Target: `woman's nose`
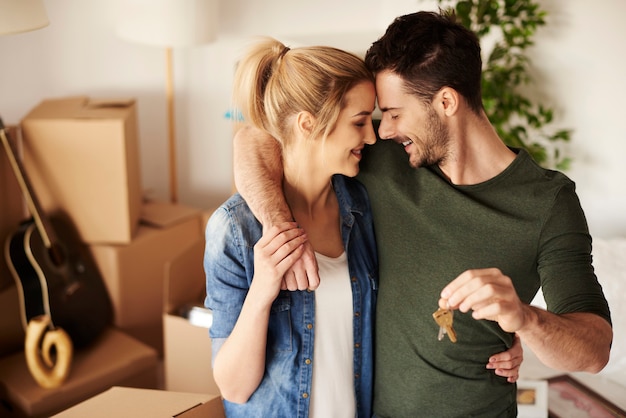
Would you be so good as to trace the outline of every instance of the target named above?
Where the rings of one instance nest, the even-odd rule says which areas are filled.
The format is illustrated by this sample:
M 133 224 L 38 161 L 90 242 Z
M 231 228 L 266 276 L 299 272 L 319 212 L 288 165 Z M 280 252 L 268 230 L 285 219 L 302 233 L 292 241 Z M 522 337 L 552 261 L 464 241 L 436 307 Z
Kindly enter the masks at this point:
M 370 126 L 370 128 L 365 136 L 364 141 L 366 144 L 371 145 L 375 143 L 376 141 L 376 134 L 375 134 L 373 126 Z

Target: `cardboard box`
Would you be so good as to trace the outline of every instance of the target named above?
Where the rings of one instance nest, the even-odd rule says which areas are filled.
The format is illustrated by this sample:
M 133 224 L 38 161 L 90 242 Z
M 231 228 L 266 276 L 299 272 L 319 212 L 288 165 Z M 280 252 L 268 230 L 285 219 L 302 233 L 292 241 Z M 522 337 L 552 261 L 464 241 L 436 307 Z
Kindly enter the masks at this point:
M 50 213 L 56 210 L 64 210 L 74 222 L 83 241 L 87 243 L 129 243 L 137 232 L 142 200 L 136 114 L 136 108 L 133 100 L 97 101 L 84 97 L 44 100 L 30 112 L 21 122 L 24 144 L 24 165 L 43 209 Z
M 211 362 L 212 357 L 210 340 L 207 327 L 195 325 L 186 317 L 181 316 L 181 313 L 189 311 L 189 307 L 194 305 L 202 306 L 205 293 L 205 282 L 203 266 L 203 260 L 204 240 L 198 240 L 195 244 L 170 262 L 166 270 L 166 303 L 164 317 L 164 359 L 165 389 L 175 391 L 205 393 L 220 393 L 213 377 Z
M 126 245 L 94 244 L 89 247 L 100 270 L 112 301 L 114 312 L 114 324 L 122 330 L 157 349 L 160 355 L 163 351 L 163 330 L 164 280 L 166 263 L 175 257 L 199 239 L 200 210 L 180 205 L 160 202 L 150 202 L 143 205 L 142 222 L 135 237 L 131 243 Z
M 154 418 L 169 418 L 173 417 L 182 418 L 225 418 L 222 402 L 219 395 L 174 392 L 118 387 L 114 387 L 109 390 L 56 415 L 52 418 L 108 418 L 112 417 L 125 418 L 147 417 Z
M 28 370 L 23 351 L 0 359 L 0 417 L 48 417 L 108 389 L 112 386 L 130 386 L 156 390 L 158 382 L 158 357 L 154 349 L 113 328 L 109 328 L 89 347 L 75 351 L 69 377 L 59 388 L 47 389 L 38 386 Z

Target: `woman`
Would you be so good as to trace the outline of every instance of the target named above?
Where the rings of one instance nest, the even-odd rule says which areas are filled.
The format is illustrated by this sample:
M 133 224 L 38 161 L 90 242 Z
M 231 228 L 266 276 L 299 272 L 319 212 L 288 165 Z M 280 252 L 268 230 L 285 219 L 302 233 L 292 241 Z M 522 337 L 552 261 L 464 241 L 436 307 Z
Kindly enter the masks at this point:
M 272 134 L 282 147 L 284 176 L 283 189 L 295 220 L 264 231 L 242 198 L 236 194 L 221 206 L 208 222 L 206 232 L 205 267 L 207 282 L 206 306 L 213 310 L 212 340 L 215 378 L 223 397 L 228 417 L 367 417 L 371 416 L 373 347 L 372 338 L 378 264 L 370 208 L 365 189 L 353 178 L 358 172 L 362 149 L 376 140 L 371 120 L 375 105 L 374 78 L 357 56 L 331 47 L 304 47 L 291 50 L 276 40 L 266 39 L 253 46 L 239 64 L 235 76 L 234 102 L 247 122 Z M 314 248 L 320 270 L 321 284 L 315 291 L 281 291 L 283 275 L 300 256 L 305 241 Z

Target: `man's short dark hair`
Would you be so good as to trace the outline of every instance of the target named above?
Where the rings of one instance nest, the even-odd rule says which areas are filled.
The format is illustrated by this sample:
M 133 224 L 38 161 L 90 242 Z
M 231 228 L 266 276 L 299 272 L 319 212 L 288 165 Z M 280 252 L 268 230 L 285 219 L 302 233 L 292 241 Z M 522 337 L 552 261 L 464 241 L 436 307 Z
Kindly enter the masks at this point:
M 403 78 L 408 93 L 416 95 L 429 104 L 437 92 L 444 87 L 451 87 L 463 96 L 472 110 L 477 113 L 482 109 L 481 82 L 482 65 L 480 44 L 476 35 L 457 21 L 455 13 L 451 10 L 434 12 L 421 11 L 396 18 L 388 28 L 385 34 L 371 46 L 366 55 L 365 62 L 369 69 L 375 73 L 389 69 Z

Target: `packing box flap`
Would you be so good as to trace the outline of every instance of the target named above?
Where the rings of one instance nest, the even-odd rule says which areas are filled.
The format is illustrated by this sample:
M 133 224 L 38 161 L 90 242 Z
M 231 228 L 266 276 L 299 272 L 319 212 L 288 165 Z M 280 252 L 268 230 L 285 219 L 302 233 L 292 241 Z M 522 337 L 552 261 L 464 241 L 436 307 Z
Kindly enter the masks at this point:
M 173 204 L 168 202 L 158 201 L 148 201 L 143 204 L 140 217 L 142 223 L 159 228 L 167 227 L 183 221 L 194 216 L 200 216 L 201 211 L 199 209 L 178 204 Z
M 181 414 L 176 416 L 176 418 L 225 418 L 225 414 L 222 402 L 221 397 L 217 396 L 209 401 L 202 404 L 196 406 L 186 411 Z
M 122 108 L 130 106 L 136 101 L 132 98 L 98 98 L 100 99 L 89 98 L 86 104 L 86 108 L 93 109 Z
M 118 118 L 125 116 L 129 107 L 135 104 L 135 100 L 130 98 L 110 99 L 91 99 L 84 96 L 56 99 L 48 99 L 43 101 L 28 114 L 24 119 L 89 119 L 93 118 L 97 119 Z
M 193 418 L 201 416 L 205 418 L 225 418 L 222 404 L 219 395 L 175 392 L 114 386 L 110 389 L 54 416 L 56 418 L 82 418 L 86 417 L 95 418 L 123 417 L 182 418 Z

